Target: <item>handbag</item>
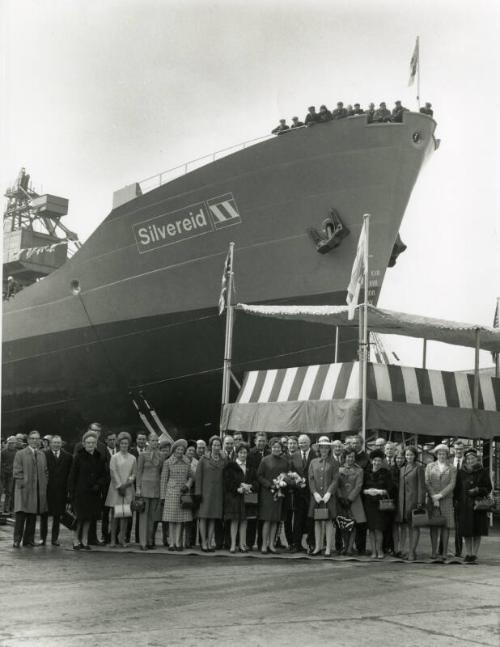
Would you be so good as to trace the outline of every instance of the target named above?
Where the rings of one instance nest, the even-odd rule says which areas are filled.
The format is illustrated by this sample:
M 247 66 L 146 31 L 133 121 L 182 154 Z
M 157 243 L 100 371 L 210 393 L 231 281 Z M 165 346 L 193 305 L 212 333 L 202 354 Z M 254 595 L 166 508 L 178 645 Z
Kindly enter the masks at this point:
M 131 503 L 131 510 L 135 512 L 140 513 L 144 512 L 145 508 L 145 499 L 139 496 L 134 499 Z
M 180 504 L 182 509 L 193 509 L 194 505 L 194 501 L 192 495 L 188 493 L 184 493 L 180 495 Z
M 325 504 L 324 503 L 314 508 L 313 514 L 314 516 L 314 520 L 316 521 L 320 520 L 320 521 L 329 519 L 329 511 Z
M 336 516 L 336 522 L 339 529 L 350 532 L 354 528 L 355 524 L 355 520 L 351 517 L 350 517 L 341 514 Z
M 60 517 L 60 523 L 69 530 L 75 530 L 77 525 L 77 519 L 75 515 L 72 511 L 68 505 L 65 511 Z
M 249 493 L 245 493 L 244 496 L 244 501 L 245 505 L 257 505 L 258 503 L 258 494 L 255 492 L 251 492 Z
M 475 499 L 473 507 L 474 511 L 486 511 L 490 512 L 496 509 L 496 503 L 495 499 L 491 496 L 488 496 Z
M 382 511 L 395 511 L 395 504 L 393 499 L 389 498 L 379 499 L 379 510 Z
M 113 509 L 114 513 L 114 518 L 117 519 L 130 518 L 133 516 L 132 513 L 131 505 L 125 502 L 123 497 L 122 503 L 114 505 Z
M 416 509 L 411 512 L 412 527 L 438 527 L 446 525 L 446 519 L 441 513 L 433 515 L 430 515 L 428 511 L 424 509 Z

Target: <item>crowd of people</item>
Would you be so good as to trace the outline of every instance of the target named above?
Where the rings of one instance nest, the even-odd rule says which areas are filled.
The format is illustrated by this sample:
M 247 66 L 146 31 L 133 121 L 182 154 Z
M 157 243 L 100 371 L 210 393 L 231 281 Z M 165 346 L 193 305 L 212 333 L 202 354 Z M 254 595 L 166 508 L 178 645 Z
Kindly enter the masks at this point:
M 269 438 L 265 433 L 252 434 L 253 446 L 245 442 L 241 433 L 212 436 L 208 442 L 176 440 L 138 433 L 133 446 L 130 433 L 103 432 L 101 425 L 93 422 L 70 454 L 64 449 L 60 435 L 41 437 L 38 431 L 9 438 L 3 451 L 1 480 L 5 511 L 15 511 L 14 547 L 46 545 L 50 517 L 52 546 L 59 546 L 59 531 L 61 522 L 73 531 L 73 549 L 89 551 L 91 545 L 127 546 L 133 537 L 142 550 L 155 549 L 159 525 L 162 543 L 174 552 L 200 545 L 202 553 L 227 548 L 231 553 L 258 550 L 264 553 L 275 553 L 285 549 L 293 553 L 304 551 L 311 555 L 366 555 L 382 560 L 387 554 L 416 561 L 421 527 L 430 527 L 432 558 L 447 561 L 450 532 L 455 534 L 454 556 L 461 557 L 465 542 L 465 563 L 476 563 L 481 537 L 488 534 L 488 504 L 492 489 L 490 477 L 475 449 L 457 440 L 451 447 L 443 441 L 424 457 L 415 446 L 401 446 L 379 437 L 371 451 L 364 447 L 361 435 L 351 435 L 343 441 L 322 436 L 313 444 L 307 434 Z M 35 541 L 37 515 L 40 519 L 40 539 Z M 367 536 L 371 548 L 367 554 Z M 100 520 L 100 540 L 97 531 Z
M 279 125 L 272 130 L 272 134 L 281 135 L 286 133 L 293 129 L 305 126 L 313 126 L 320 123 L 324 123 L 329 121 L 364 115 L 368 123 L 384 123 L 389 122 L 402 123 L 403 119 L 403 113 L 408 111 L 408 108 L 404 107 L 401 101 L 397 100 L 392 111 L 388 109 L 385 102 L 381 102 L 377 109 L 374 103 L 370 103 L 368 108 L 364 110 L 359 103 L 349 104 L 345 108 L 343 102 L 338 102 L 336 108 L 330 111 L 325 104 L 320 106 L 318 113 L 315 106 L 310 106 L 303 122 L 296 116 L 292 117 L 292 124 L 288 125 L 285 118 L 279 120 Z M 426 102 L 424 106 L 419 109 L 420 113 L 433 117 L 432 103 Z

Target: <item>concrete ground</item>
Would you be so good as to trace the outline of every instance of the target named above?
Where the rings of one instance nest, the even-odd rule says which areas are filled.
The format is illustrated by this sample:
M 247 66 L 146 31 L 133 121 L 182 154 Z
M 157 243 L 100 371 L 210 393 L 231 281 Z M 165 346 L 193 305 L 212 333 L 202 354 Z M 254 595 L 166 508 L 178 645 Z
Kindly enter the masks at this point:
M 2 587 L 0 622 L 0 647 L 39 647 L 114 646 L 155 647 L 179 645 L 233 646 L 244 643 L 245 647 L 276 645 L 309 647 L 314 645 L 409 647 L 462 647 L 474 645 L 500 646 L 500 536 L 496 533 L 484 541 L 478 565 L 415 563 L 304 559 L 245 556 L 167 554 L 160 552 L 127 552 L 122 549 L 73 552 L 68 535 L 63 536 L 61 547 L 12 549 L 12 527 L 0 526 L 0 568 Z M 428 538 L 423 536 L 422 550 L 428 550 Z

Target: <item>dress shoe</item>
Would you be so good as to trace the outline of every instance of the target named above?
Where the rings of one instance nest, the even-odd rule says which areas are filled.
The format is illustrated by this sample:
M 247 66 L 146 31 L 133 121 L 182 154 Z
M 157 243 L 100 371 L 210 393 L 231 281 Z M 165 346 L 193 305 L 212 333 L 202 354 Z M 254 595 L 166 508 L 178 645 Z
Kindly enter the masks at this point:
M 80 548 L 81 550 L 85 550 L 90 551 L 91 549 L 90 545 L 86 544 L 88 545 L 80 544 Z
M 20 541 L 14 541 L 13 544 L 13 548 L 20 548 Z
M 80 549 L 80 545 L 79 543 L 77 544 L 73 544 L 73 550 L 79 551 Z
M 59 547 L 60 545 L 59 541 L 55 540 L 51 542 L 52 546 L 54 546 Z
M 26 547 L 35 547 L 35 543 L 33 542 L 23 542 L 23 546 Z
M 35 543 L 37 544 L 35 545 L 40 546 L 45 546 L 46 544 L 46 540 L 41 540 Z

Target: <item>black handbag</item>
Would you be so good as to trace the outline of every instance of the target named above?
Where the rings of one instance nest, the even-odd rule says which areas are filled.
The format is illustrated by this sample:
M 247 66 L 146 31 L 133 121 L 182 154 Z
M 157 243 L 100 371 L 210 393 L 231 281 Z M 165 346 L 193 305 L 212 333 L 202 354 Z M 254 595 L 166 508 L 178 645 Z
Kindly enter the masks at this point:
M 473 507 L 474 511 L 488 511 L 488 512 L 496 510 L 496 503 L 495 499 L 491 496 L 488 496 L 475 499 Z
M 413 510 L 411 514 L 412 522 L 412 527 L 438 527 L 446 525 L 446 519 L 440 512 L 437 514 L 431 514 L 426 510 L 422 508 Z
M 75 515 L 68 505 L 65 511 L 60 517 L 60 522 L 63 526 L 72 531 L 76 529 L 77 523 L 77 519 Z
M 327 504 L 321 503 L 316 506 L 313 511 L 314 519 L 316 521 L 320 520 L 318 521 L 328 520 L 329 518 L 329 510 L 326 505 Z
M 191 494 L 185 493 L 180 495 L 180 504 L 182 509 L 193 509 L 194 507 L 194 502 L 193 497 Z
M 379 499 L 379 510 L 382 511 L 395 511 L 396 507 L 395 506 L 394 500 L 390 498 Z
M 244 496 L 244 501 L 245 505 L 257 505 L 258 503 L 258 494 L 255 492 L 251 492 L 249 493 L 245 493 Z
M 145 499 L 139 496 L 134 499 L 131 503 L 131 510 L 135 512 L 140 513 L 144 512 L 145 508 Z

